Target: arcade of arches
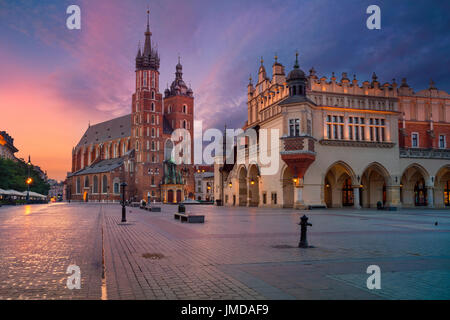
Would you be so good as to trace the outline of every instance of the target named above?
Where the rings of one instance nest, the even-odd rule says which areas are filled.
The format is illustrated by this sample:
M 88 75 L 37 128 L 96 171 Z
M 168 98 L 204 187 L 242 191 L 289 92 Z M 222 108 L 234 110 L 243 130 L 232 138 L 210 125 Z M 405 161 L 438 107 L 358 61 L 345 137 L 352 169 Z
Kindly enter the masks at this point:
M 375 162 L 368 165 L 360 174 L 356 174 L 350 166 L 344 162 L 338 161 L 327 169 L 323 179 L 322 190 L 323 203 L 329 208 L 349 207 L 358 208 L 375 208 L 380 205 L 384 207 L 450 207 L 450 166 L 445 166 L 436 172 L 436 176 L 432 176 L 421 166 L 417 164 L 412 164 L 403 171 L 401 176 L 391 176 L 384 166 Z M 235 194 L 227 196 L 229 205 L 248 206 L 255 206 L 278 205 L 285 208 L 295 208 L 299 198 L 302 199 L 303 181 L 298 181 L 287 166 L 281 170 L 281 194 L 274 193 L 267 195 L 261 188 L 261 179 L 258 168 L 255 164 L 248 167 L 242 166 L 237 170 L 238 193 L 237 200 Z M 232 184 L 228 181 L 230 189 Z

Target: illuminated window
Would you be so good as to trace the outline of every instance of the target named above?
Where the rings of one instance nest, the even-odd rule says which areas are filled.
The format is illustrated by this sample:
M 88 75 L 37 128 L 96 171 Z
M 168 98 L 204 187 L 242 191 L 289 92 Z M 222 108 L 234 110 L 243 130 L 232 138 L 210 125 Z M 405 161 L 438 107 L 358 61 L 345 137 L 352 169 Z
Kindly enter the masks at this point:
M 369 125 L 370 141 L 379 142 L 385 141 L 385 132 L 386 128 L 385 123 L 385 119 L 374 118 L 370 118 L 369 123 Z
M 333 115 L 328 115 L 326 121 L 327 119 L 326 127 L 327 125 L 327 135 L 328 139 L 333 139 L 335 140 L 344 139 L 344 117 L 342 116 Z
M 349 117 L 348 122 L 348 127 L 349 139 L 352 140 L 360 141 L 361 140 L 365 140 L 365 134 L 364 136 L 365 128 L 365 119 L 361 117 Z

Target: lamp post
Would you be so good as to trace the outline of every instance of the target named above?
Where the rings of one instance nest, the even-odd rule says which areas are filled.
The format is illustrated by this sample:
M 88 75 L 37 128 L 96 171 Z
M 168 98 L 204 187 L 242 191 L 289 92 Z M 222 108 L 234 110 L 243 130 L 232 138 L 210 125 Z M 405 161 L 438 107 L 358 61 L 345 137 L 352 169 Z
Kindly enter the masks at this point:
M 27 165 L 28 173 L 28 177 L 26 181 L 27 185 L 27 191 L 26 202 L 29 203 L 29 199 L 30 185 L 32 182 L 32 178 L 30 176 L 30 168 L 31 166 L 30 155 L 28 161 Z
M 126 222 L 126 216 L 125 199 L 125 189 L 127 185 L 128 184 L 124 182 L 120 185 L 122 188 L 122 218 L 121 222 Z

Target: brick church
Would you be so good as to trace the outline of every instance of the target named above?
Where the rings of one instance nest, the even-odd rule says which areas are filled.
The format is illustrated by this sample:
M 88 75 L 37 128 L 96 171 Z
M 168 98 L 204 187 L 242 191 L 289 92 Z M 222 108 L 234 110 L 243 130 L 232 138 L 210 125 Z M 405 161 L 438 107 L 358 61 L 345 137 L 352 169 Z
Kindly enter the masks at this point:
M 76 201 L 92 201 L 96 202 L 117 201 L 121 199 L 121 182 L 127 182 L 125 197 L 130 201 L 159 201 L 167 203 L 175 203 L 194 197 L 194 167 L 189 164 L 176 165 L 173 160 L 174 146 L 171 137 L 173 131 L 179 128 L 187 129 L 193 138 L 194 97 L 192 89 L 185 84 L 180 59 L 176 67 L 175 78 L 170 87 L 165 90 L 163 96 L 159 89 L 159 78 L 160 56 L 156 48 L 152 47 L 148 15 L 143 50 L 139 47 L 136 59 L 136 89 L 132 96 L 132 104 L 131 113 L 105 122 L 89 126 L 72 152 L 72 169 L 66 180 L 66 193 L 68 199 Z M 190 148 L 193 150 L 193 141 Z

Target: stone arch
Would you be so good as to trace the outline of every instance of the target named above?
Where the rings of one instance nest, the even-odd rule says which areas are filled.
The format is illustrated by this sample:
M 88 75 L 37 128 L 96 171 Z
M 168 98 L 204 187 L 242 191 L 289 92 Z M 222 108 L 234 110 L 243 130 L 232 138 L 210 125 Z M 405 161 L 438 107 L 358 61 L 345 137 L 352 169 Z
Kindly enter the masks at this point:
M 238 170 L 238 183 L 239 197 L 239 201 L 238 205 L 241 206 L 246 206 L 247 204 L 247 170 L 245 166 L 241 166 Z
M 328 168 L 325 175 L 323 183 L 325 203 L 326 203 L 327 207 L 334 207 L 351 206 L 355 205 L 353 187 L 354 184 L 359 184 L 353 169 L 346 163 L 342 161 L 337 161 Z
M 428 189 L 429 185 L 428 185 L 430 176 L 426 169 L 417 163 L 413 163 L 406 168 L 403 172 L 401 179 L 401 183 L 400 188 L 401 199 L 403 206 L 407 207 L 428 206 Z
M 450 207 L 450 165 L 445 165 L 436 172 L 434 183 L 435 201 L 435 205 L 437 208 Z
M 361 176 L 360 195 L 360 202 L 361 206 L 370 208 L 371 207 L 377 207 L 377 203 L 380 202 L 385 205 L 387 201 L 387 187 L 390 181 L 390 177 L 389 173 L 384 166 L 377 162 L 373 162 L 366 167 L 363 172 Z
M 283 196 L 283 208 L 293 208 L 294 204 L 294 191 L 295 193 L 294 187 L 293 176 L 292 172 L 289 167 L 285 165 L 281 172 L 281 180 Z
M 249 192 L 249 206 L 258 206 L 259 204 L 259 187 L 260 175 L 258 166 L 255 164 L 251 164 L 253 165 L 250 165 L 248 170 Z

